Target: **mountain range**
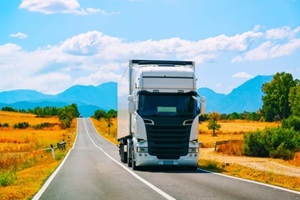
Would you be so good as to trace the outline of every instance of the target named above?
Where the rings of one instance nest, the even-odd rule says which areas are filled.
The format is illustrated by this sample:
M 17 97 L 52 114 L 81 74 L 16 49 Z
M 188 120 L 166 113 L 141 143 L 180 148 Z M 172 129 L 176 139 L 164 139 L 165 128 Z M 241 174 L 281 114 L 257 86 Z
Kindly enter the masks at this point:
M 252 112 L 258 111 L 262 106 L 262 99 L 263 93 L 261 89 L 263 84 L 272 80 L 274 76 L 257 76 L 247 81 L 238 87 L 234 89 L 227 95 L 216 93 L 212 90 L 208 88 L 199 88 L 198 93 L 206 98 L 206 108 L 207 112 L 215 111 L 221 113 L 226 113 L 226 114 L 235 112 L 240 113 L 245 111 Z
M 106 111 L 112 109 L 117 110 L 117 82 L 108 82 L 97 86 L 88 85 L 90 86 L 76 85 L 71 87 L 63 92 L 56 95 L 51 95 L 45 94 L 32 90 L 16 90 L 0 92 L 0 108 L 7 106 L 17 109 L 31 109 L 37 107 L 53 106 L 58 107 L 63 107 L 72 103 L 76 103 L 82 116 L 87 117 L 93 115 L 95 110 L 101 109 Z M 221 113 L 230 113 L 235 112 L 240 113 L 245 111 L 254 112 L 261 108 L 262 104 L 261 98 L 263 94 L 261 88 L 263 84 L 272 80 L 273 76 L 256 76 L 238 87 L 232 90 L 232 92 L 226 95 L 214 92 L 214 91 L 208 88 L 199 88 L 198 93 L 206 98 L 206 111 L 209 112 L 215 111 Z

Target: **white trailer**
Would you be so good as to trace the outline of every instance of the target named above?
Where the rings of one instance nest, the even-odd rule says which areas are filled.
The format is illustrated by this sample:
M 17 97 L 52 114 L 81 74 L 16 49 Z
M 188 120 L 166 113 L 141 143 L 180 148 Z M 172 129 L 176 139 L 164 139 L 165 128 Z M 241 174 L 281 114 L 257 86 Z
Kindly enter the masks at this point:
M 166 165 L 187 166 L 193 168 L 197 168 L 199 154 L 198 129 L 199 116 L 205 112 L 205 99 L 200 97 L 197 93 L 197 88 L 194 62 L 190 61 L 147 60 L 130 60 L 128 68 L 121 79 L 118 84 L 118 131 L 119 151 L 122 162 L 126 163 L 135 170 L 138 167 L 156 165 Z

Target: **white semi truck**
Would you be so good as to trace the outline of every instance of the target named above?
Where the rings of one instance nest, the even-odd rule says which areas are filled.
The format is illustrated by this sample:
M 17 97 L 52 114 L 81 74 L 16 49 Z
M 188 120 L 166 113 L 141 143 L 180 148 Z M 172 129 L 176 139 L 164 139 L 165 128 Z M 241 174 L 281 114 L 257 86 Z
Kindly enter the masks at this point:
M 124 74 L 118 84 L 118 131 L 119 151 L 122 162 L 126 163 L 135 170 L 139 167 L 161 165 L 186 166 L 190 168 L 196 169 L 198 161 L 199 153 L 198 130 L 199 116 L 205 113 L 205 99 L 200 97 L 197 93 L 197 88 L 194 62 L 189 61 L 149 60 L 129 60 L 129 67 Z

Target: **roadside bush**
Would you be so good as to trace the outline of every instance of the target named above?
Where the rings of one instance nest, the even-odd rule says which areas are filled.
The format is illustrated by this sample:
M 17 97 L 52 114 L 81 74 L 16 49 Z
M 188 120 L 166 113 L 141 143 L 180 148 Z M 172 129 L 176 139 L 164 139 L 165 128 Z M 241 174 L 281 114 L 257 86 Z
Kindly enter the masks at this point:
M 244 136 L 244 142 L 245 142 L 243 150 L 244 154 L 244 155 L 258 157 L 268 157 L 269 155 L 267 150 L 264 145 L 263 137 L 263 133 L 261 131 L 257 130 L 258 131 L 246 133 Z
M 250 132 L 250 133 L 244 135 L 244 140 L 245 142 L 243 151 L 245 155 L 251 156 L 264 157 L 281 158 L 285 159 L 289 159 L 293 158 L 295 153 L 300 149 L 300 133 L 292 129 L 288 129 L 279 127 L 281 128 L 266 128 L 265 130 L 261 131 Z
M 292 128 L 297 131 L 300 131 L 300 117 L 295 116 L 291 116 L 288 118 L 283 120 L 282 123 L 282 128 L 286 128 L 288 129 Z
M 16 173 L 16 172 L 12 170 L 13 171 L 9 171 L 5 172 L 1 170 L 0 173 L 0 186 L 4 186 L 3 187 L 13 184 L 17 178 Z

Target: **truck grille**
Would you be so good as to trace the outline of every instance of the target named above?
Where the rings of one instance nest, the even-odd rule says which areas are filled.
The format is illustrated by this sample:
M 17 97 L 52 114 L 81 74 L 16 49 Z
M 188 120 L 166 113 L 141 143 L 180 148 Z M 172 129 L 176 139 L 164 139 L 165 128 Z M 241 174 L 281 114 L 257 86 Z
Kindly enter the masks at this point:
M 183 126 L 181 120 L 181 125 L 176 125 L 172 126 L 168 125 L 162 126 L 164 125 L 146 125 L 147 136 L 148 142 L 148 151 L 150 155 L 155 156 L 159 159 L 179 159 L 180 156 L 184 156 L 188 154 L 188 146 L 191 126 L 187 125 Z

